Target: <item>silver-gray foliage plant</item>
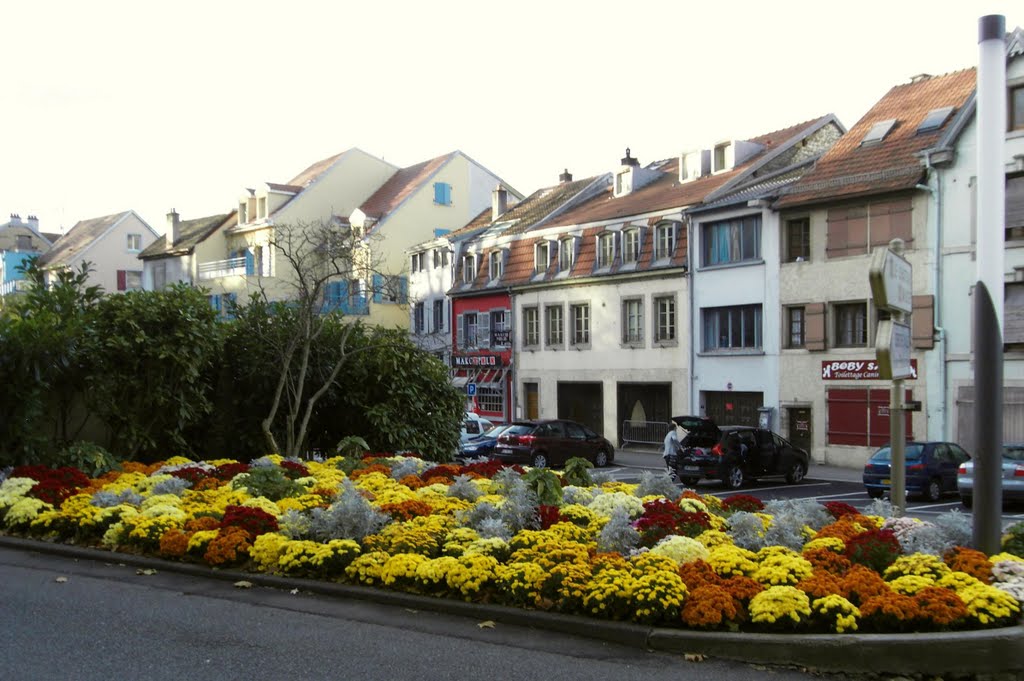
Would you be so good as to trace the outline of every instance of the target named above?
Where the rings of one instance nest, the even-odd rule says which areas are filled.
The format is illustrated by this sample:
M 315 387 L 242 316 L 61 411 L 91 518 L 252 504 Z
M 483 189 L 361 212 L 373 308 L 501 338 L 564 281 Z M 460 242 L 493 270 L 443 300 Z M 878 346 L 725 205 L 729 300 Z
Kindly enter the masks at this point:
M 512 530 L 513 534 L 525 529 L 539 529 L 539 513 L 537 495 L 526 483 L 522 478 L 517 476 L 514 482 L 505 491 L 505 498 L 499 507 L 500 517 L 504 524 Z
M 640 544 L 640 534 L 633 526 L 627 510 L 622 506 L 614 508 L 610 519 L 601 530 L 597 539 L 598 549 L 603 552 L 616 552 L 627 555 Z
M 803 528 L 808 527 L 816 531 L 831 523 L 835 519 L 819 502 L 809 499 L 787 499 L 766 501 L 764 511 L 772 516 L 772 521 L 765 534 L 764 540 L 766 545 L 776 545 L 786 547 L 799 552 L 806 541 Z
M 311 534 L 314 539 L 324 542 L 334 539 L 351 539 L 360 540 L 369 535 L 377 532 L 390 522 L 390 517 L 374 508 L 358 491 L 349 479 L 344 479 L 342 483 L 343 490 L 339 499 L 326 509 L 318 508 L 312 509 Z
M 591 471 L 590 474 L 593 485 L 598 486 L 615 481 L 611 473 L 606 471 Z
M 307 539 L 311 536 L 312 526 L 312 520 L 310 514 L 294 509 L 289 509 L 282 514 L 277 520 L 280 532 L 292 540 L 300 540 Z
M 192 483 L 184 479 L 175 477 L 171 477 L 160 481 L 153 486 L 151 493 L 153 495 L 173 494 L 177 496 L 181 496 L 185 490 L 192 487 Z
M 116 492 L 102 490 L 93 494 L 90 501 L 91 505 L 101 508 L 109 508 L 123 504 L 135 506 L 141 506 L 143 499 L 141 495 L 129 489 L 125 489 L 115 493 Z
M 454 478 L 453 482 L 448 489 L 448 496 L 459 499 L 472 502 L 482 495 L 480 488 L 476 485 L 468 475 L 459 475 Z
M 766 546 L 764 526 L 761 518 L 753 513 L 738 510 L 727 519 L 727 532 L 736 546 L 753 551 L 757 551 Z
M 425 464 L 419 459 L 412 457 L 402 457 L 395 460 L 391 469 L 391 477 L 396 480 L 400 480 L 409 475 L 418 475 L 425 470 Z
M 639 484 L 635 492 L 635 496 L 639 497 L 652 496 L 662 496 L 669 499 L 676 499 L 679 495 L 679 490 L 666 470 L 660 470 L 656 471 L 644 470 L 641 474 Z

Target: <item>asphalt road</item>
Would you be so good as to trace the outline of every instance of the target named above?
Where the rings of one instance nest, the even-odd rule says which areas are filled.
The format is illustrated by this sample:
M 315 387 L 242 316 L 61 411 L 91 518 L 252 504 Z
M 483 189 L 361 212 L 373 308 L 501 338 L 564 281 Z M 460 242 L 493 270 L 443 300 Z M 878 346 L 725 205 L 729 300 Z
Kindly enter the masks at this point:
M 22 681 L 201 680 L 291 681 L 333 679 L 405 681 L 492 679 L 534 681 L 581 681 L 637 679 L 660 681 L 715 678 L 750 681 L 770 676 L 781 681 L 822 677 L 796 668 L 772 668 L 710 659 L 696 660 L 498 622 L 489 624 L 474 619 L 269 588 L 236 588 L 231 582 L 158 571 L 152 575 L 116 562 L 102 563 L 0 547 L 0 678 Z

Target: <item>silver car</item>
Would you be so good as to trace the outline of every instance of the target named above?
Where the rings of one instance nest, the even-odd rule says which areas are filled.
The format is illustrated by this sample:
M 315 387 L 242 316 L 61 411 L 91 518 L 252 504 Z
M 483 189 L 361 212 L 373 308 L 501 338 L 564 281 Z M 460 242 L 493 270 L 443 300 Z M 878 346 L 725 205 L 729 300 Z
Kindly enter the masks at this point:
M 1010 501 L 1024 502 L 1024 443 L 1005 443 L 1003 447 L 1001 464 L 1002 470 L 1001 479 L 1003 502 Z M 957 480 L 957 484 L 963 505 L 969 508 L 972 504 L 973 496 L 973 461 L 967 461 L 959 466 Z

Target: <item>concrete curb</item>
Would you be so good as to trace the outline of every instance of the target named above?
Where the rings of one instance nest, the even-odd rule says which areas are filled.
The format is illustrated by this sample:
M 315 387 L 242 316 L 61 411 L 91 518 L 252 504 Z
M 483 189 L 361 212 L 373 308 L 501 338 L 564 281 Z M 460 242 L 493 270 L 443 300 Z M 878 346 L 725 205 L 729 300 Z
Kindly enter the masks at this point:
M 204 566 L 97 549 L 0 535 L 0 547 L 102 562 L 114 561 L 135 566 L 233 582 L 244 580 L 256 585 L 285 590 L 298 589 L 334 598 L 352 599 L 493 621 L 576 635 L 638 648 L 681 654 L 696 654 L 751 663 L 801 666 L 829 672 L 992 676 L 1024 679 L 1024 625 L 976 631 L 909 634 L 879 634 L 803 635 L 709 632 L 657 627 L 595 619 L 582 616 L 534 611 L 499 605 L 475 603 L 316 580 L 283 577 L 238 571 L 213 569 Z

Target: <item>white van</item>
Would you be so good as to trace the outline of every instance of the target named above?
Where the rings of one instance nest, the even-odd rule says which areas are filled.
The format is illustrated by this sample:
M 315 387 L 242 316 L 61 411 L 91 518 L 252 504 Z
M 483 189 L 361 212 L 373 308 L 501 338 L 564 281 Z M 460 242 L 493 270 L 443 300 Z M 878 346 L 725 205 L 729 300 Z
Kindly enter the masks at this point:
M 464 442 L 480 436 L 495 424 L 473 412 L 466 412 L 464 421 L 461 430 L 460 442 Z

